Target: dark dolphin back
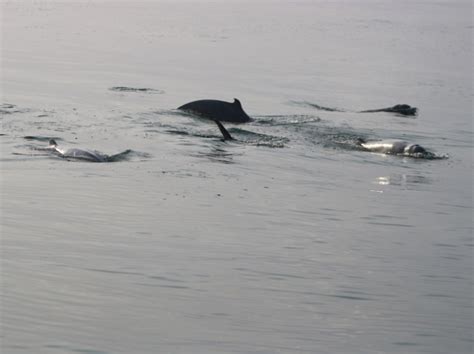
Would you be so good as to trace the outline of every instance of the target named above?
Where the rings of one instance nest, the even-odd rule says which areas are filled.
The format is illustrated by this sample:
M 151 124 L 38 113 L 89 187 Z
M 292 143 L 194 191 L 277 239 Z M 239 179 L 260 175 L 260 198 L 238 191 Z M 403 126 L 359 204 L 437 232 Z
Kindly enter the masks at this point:
M 375 109 L 360 111 L 360 113 L 382 112 L 384 112 L 397 113 L 402 115 L 409 116 L 416 115 L 417 113 L 417 108 L 406 104 L 397 104 L 397 105 L 390 107 L 378 109 Z
M 403 154 L 405 151 L 406 146 L 407 148 L 408 143 L 404 141 L 395 141 L 390 152 L 392 154 Z
M 410 145 L 408 153 L 411 154 L 419 154 L 426 153 L 426 149 L 421 146 L 417 144 Z
M 410 105 L 404 104 L 400 104 L 393 107 L 392 106 L 393 112 L 398 113 L 404 115 L 416 115 L 417 113 L 417 108 L 409 106 Z
M 194 101 L 178 107 L 179 110 L 188 111 L 199 115 L 209 119 L 214 120 L 236 123 L 243 123 L 248 122 L 252 119 L 245 113 L 239 100 L 235 98 L 233 103 L 217 100 L 205 99 L 207 100 L 202 100 Z

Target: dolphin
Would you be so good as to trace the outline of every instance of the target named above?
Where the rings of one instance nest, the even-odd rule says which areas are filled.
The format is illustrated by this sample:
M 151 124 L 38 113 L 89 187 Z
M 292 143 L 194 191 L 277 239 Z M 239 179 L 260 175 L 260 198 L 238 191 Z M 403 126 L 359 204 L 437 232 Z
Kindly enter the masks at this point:
M 395 113 L 406 116 L 413 116 L 417 114 L 418 109 L 407 104 L 398 104 L 391 107 L 382 108 L 378 109 L 372 109 L 368 110 L 358 111 L 355 113 L 363 113 L 384 112 Z M 319 110 L 333 112 L 350 112 L 349 110 L 334 108 L 322 106 L 314 103 L 303 101 L 302 104 L 310 106 Z
M 245 123 L 252 120 L 243 109 L 241 103 L 238 99 L 235 98 L 233 103 L 217 100 L 207 99 L 194 101 L 178 107 L 179 110 L 190 112 L 215 121 L 222 121 L 236 123 Z
M 358 113 L 385 112 L 396 113 L 407 116 L 412 116 L 417 114 L 417 108 L 411 106 L 406 104 L 397 104 L 397 105 L 390 107 L 385 108 L 368 110 L 361 111 Z
M 214 120 L 223 136 L 223 139 L 221 139 L 225 141 L 228 140 L 235 140 L 223 125 L 218 120 Z
M 425 148 L 419 145 L 400 140 L 388 140 L 376 141 L 368 142 L 361 138 L 357 139 L 357 144 L 365 150 L 370 152 L 387 154 L 400 155 L 414 157 L 426 157 L 430 155 Z M 223 136 L 223 141 L 231 140 L 235 140 L 223 125 L 218 120 L 214 120 Z
M 52 150 L 56 154 L 61 157 L 68 159 L 75 159 L 87 161 L 92 162 L 110 162 L 110 157 L 97 151 L 74 148 L 67 149 L 63 149 L 59 148 L 57 143 L 53 138 L 49 142 L 48 150 Z
M 387 140 L 368 142 L 360 138 L 357 140 L 357 144 L 367 151 L 386 154 L 391 154 L 418 157 L 422 156 L 427 153 L 426 149 L 419 145 L 399 140 Z

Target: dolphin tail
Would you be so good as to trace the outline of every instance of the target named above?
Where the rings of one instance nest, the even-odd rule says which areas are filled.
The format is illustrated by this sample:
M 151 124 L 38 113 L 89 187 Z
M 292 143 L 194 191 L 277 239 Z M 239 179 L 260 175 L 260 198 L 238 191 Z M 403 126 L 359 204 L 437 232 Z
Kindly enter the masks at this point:
M 230 134 L 225 128 L 222 124 L 222 123 L 217 120 L 214 120 L 223 136 L 224 140 L 234 140 L 234 139 Z

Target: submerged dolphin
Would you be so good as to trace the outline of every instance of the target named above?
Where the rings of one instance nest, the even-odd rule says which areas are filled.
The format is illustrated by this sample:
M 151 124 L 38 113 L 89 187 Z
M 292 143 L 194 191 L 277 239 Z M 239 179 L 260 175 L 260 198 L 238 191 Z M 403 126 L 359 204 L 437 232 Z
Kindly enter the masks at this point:
M 235 98 L 233 103 L 217 100 L 212 100 L 210 99 L 194 101 L 178 107 L 179 110 L 181 110 L 197 114 L 203 117 L 216 121 L 222 121 L 236 123 L 245 123 L 252 120 L 243 109 L 239 100 Z
M 416 115 L 417 111 L 417 108 L 411 106 L 406 104 L 397 104 L 397 105 L 390 107 L 385 108 L 368 110 L 360 111 L 360 113 L 385 112 L 396 113 L 407 116 Z
M 53 139 L 49 140 L 49 145 L 47 149 L 52 150 L 56 154 L 61 157 L 69 159 L 75 159 L 87 161 L 92 162 L 107 162 L 111 161 L 111 157 L 107 155 L 101 153 L 97 151 L 88 150 L 75 148 L 65 149 L 59 149 L 57 142 Z
M 407 156 L 418 157 L 422 156 L 427 153 L 426 149 L 421 146 L 417 144 L 413 144 L 405 141 L 395 140 L 384 140 L 380 141 L 368 142 L 362 139 L 358 139 L 357 144 L 363 148 L 367 151 L 379 153 L 401 155 Z

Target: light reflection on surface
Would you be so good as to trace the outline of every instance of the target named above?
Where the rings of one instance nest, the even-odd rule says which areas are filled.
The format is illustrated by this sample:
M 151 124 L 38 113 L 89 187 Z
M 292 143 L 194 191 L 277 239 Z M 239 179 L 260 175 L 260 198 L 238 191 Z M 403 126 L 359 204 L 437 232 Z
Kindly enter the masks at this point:
M 430 178 L 421 175 L 411 174 L 392 174 L 387 176 L 380 176 L 375 179 L 374 183 L 381 186 L 389 185 L 400 186 L 413 189 L 422 184 L 431 184 Z

